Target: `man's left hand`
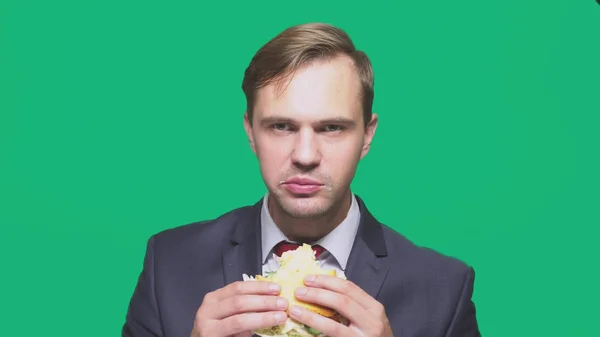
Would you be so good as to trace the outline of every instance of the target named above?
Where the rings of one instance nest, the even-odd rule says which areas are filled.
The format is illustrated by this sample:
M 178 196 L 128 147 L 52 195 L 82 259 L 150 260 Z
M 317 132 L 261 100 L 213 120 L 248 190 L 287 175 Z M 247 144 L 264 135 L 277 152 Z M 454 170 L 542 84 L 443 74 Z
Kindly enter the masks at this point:
M 328 275 L 309 275 L 304 282 L 306 286 L 297 289 L 296 296 L 299 300 L 320 305 L 334 310 L 349 320 L 350 324 L 346 326 L 335 321 L 300 307 L 292 306 L 290 316 L 294 319 L 331 337 L 349 337 L 353 336 L 370 337 L 393 337 L 392 330 L 383 305 L 372 297 L 351 281 Z

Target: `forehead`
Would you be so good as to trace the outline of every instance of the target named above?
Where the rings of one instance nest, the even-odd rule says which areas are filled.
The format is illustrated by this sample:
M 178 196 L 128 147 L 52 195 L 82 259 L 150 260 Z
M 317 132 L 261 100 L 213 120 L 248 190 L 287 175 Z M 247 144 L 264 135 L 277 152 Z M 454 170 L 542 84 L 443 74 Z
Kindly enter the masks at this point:
M 255 114 L 256 119 L 266 118 L 276 116 L 299 120 L 316 120 L 337 117 L 343 117 L 355 119 L 362 119 L 362 109 L 360 97 L 360 81 L 357 72 L 350 59 L 342 58 L 338 58 L 331 60 L 311 63 L 299 69 L 293 76 L 291 80 L 287 79 L 278 83 L 273 83 L 259 90 L 256 95 Z

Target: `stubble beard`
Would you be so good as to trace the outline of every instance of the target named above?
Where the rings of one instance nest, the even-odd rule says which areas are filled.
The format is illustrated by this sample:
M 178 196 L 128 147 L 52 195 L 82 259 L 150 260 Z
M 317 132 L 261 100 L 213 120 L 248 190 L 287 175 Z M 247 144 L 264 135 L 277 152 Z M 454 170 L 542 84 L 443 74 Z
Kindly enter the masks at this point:
M 308 175 L 324 184 L 324 186 L 315 195 L 303 197 L 299 196 L 293 196 L 282 187 L 283 182 L 290 177 L 294 176 L 296 172 L 286 171 L 281 177 L 276 187 L 273 191 L 275 206 L 287 216 L 296 219 L 318 219 L 327 215 L 333 207 L 335 202 L 335 189 L 332 181 L 328 176 L 314 173 Z
M 302 198 L 303 197 L 292 197 L 285 192 L 278 189 L 274 191 L 273 198 L 277 208 L 278 208 L 287 216 L 296 219 L 319 219 L 329 214 L 333 207 L 334 203 L 334 197 L 333 188 L 328 185 L 323 187 L 321 192 L 314 196 Z

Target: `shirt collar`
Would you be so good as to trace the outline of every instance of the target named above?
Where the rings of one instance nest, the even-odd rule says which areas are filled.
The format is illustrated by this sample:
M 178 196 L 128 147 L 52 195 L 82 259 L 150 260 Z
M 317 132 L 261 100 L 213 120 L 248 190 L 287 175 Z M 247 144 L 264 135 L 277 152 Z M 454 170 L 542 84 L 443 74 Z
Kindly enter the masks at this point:
M 351 249 L 358 229 L 360 218 L 360 211 L 355 195 L 352 195 L 351 206 L 345 219 L 332 231 L 327 235 L 318 241 L 313 243 L 320 245 L 324 248 L 336 259 L 342 270 L 345 270 Z M 292 242 L 281 232 L 273 220 L 268 209 L 268 193 L 263 199 L 261 214 L 262 261 L 265 264 L 275 245 L 284 240 Z
M 268 194 L 264 196 L 263 201 L 261 212 L 261 225 L 262 259 L 262 263 L 266 262 L 273 249 L 279 242 L 284 241 L 289 241 L 285 235 L 281 231 L 277 226 L 272 218 L 268 209 Z

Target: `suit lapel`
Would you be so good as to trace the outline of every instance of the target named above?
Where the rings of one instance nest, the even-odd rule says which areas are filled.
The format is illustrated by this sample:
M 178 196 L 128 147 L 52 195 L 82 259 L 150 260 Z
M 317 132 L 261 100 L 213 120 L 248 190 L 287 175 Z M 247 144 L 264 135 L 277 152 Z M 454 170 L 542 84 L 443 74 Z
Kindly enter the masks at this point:
M 259 201 L 246 212 L 242 212 L 238 219 L 231 237 L 230 246 L 224 252 L 222 259 L 225 285 L 238 281 L 243 280 L 243 274 L 250 276 L 254 276 L 258 274 L 262 275 L 262 262 L 261 243 L 262 245 L 260 226 L 260 213 L 263 201 Z M 252 337 L 258 337 L 258 336 L 252 333 Z
M 229 284 L 243 279 L 242 274 L 246 274 L 249 276 L 262 275 L 261 252 L 260 211 L 262 204 L 262 200 L 245 211 L 242 211 L 235 225 L 229 246 L 224 252 L 222 259 L 225 284 Z
M 370 213 L 361 199 L 357 196 L 357 200 L 359 204 L 361 212 L 361 218 L 358 231 L 349 258 L 346 270 L 346 277 L 374 298 L 377 298 L 380 289 L 387 274 L 388 269 L 381 258 L 387 256 L 387 250 L 381 225 Z

